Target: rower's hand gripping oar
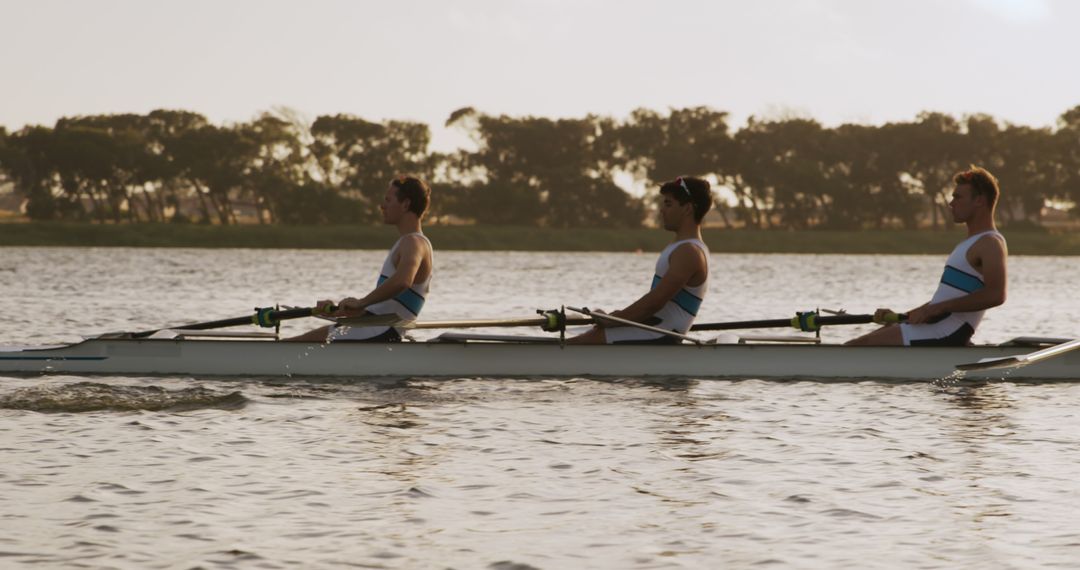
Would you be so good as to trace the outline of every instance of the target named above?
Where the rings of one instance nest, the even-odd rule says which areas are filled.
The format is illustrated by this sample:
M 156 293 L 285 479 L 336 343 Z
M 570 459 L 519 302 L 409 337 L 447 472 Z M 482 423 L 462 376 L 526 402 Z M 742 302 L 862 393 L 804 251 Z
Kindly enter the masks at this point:
M 634 327 L 688 341 L 698 345 L 706 344 L 706 341 L 691 336 L 629 320 L 599 312 L 594 312 L 587 308 L 578 308 L 567 306 L 566 309 L 575 312 L 587 315 L 591 317 L 595 320 L 602 320 L 627 326 Z
M 256 325 L 262 327 L 276 327 L 281 321 L 322 315 L 337 310 L 332 306 L 297 308 L 282 310 L 274 308 L 256 308 L 252 315 L 206 322 L 189 324 L 146 331 L 127 333 L 120 333 L 120 336 L 131 338 L 145 338 L 163 330 L 177 329 L 182 330 L 204 330 L 246 325 Z

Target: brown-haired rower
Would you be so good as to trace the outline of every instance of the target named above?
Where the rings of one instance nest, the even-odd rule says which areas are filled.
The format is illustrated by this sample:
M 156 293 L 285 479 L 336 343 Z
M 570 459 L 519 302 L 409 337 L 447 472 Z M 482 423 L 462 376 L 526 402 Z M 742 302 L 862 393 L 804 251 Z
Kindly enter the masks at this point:
M 328 316 L 335 317 L 354 317 L 366 315 L 395 315 L 403 321 L 414 321 L 423 307 L 430 286 L 433 270 L 433 251 L 431 243 L 422 232 L 421 221 L 430 203 L 430 189 L 426 183 L 414 176 L 399 176 L 390 182 L 380 208 L 384 223 L 396 226 L 400 236 L 389 252 L 383 264 L 375 288 L 361 298 L 348 297 L 336 302 L 337 310 Z M 286 340 L 310 342 L 349 341 L 376 342 L 398 342 L 402 338 L 400 329 L 388 326 L 354 326 L 341 324 L 326 326 Z M 329 300 L 319 300 L 316 307 L 323 308 L 335 304 Z
M 709 250 L 701 238 L 701 222 L 712 205 L 711 187 L 707 180 L 693 177 L 681 177 L 663 184 L 659 191 L 661 196 L 660 215 L 664 229 L 674 233 L 674 240 L 660 254 L 650 290 L 632 304 L 610 314 L 620 318 L 683 334 L 689 330 L 707 293 L 709 272 Z M 634 327 L 623 326 L 599 319 L 597 325 L 587 332 L 567 340 L 573 344 L 663 344 L 681 342 L 675 337 Z
M 949 204 L 955 223 L 966 223 L 968 237 L 956 246 L 948 258 L 938 288 L 930 302 L 908 312 L 907 321 L 898 325 L 888 325 L 849 342 L 854 345 L 963 346 L 968 344 L 987 309 L 1000 305 L 1006 301 L 1007 248 L 1005 239 L 996 229 L 994 221 L 995 207 L 1001 192 L 994 176 L 983 168 L 973 166 L 954 176 L 955 187 Z M 874 316 L 879 320 L 891 310 L 880 308 Z

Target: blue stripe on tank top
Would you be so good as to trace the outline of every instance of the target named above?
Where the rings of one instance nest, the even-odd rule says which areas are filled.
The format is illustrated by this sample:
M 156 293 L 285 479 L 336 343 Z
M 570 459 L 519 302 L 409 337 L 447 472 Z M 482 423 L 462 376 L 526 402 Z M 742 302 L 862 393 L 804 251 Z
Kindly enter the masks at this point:
M 425 298 L 410 288 L 396 296 L 393 300 L 400 304 L 414 315 L 418 316 L 425 302 Z M 382 285 L 388 278 L 388 276 L 380 275 L 377 282 L 377 286 Z
M 984 287 L 982 280 L 975 276 L 948 265 L 946 265 L 941 279 L 941 283 L 967 293 L 970 293 Z
M 393 299 L 410 311 L 414 316 L 418 316 L 425 302 L 425 298 L 410 288 L 408 288 Z
M 691 315 L 696 317 L 702 303 L 702 300 L 684 289 L 679 291 L 679 292 L 672 300 L 685 311 Z
M 671 301 L 677 305 L 689 314 L 696 317 L 702 303 L 702 299 L 694 295 L 685 289 L 681 289 Z M 654 275 L 653 281 L 650 289 L 654 289 L 661 280 L 660 276 Z

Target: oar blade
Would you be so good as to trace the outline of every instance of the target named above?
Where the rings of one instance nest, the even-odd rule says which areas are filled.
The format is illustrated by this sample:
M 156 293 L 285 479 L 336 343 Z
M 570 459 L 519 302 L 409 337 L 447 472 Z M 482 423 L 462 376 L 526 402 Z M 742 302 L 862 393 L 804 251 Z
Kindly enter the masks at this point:
M 1044 360 L 1062 355 L 1074 350 L 1080 349 L 1080 338 L 1023 355 L 995 358 L 985 358 L 977 362 L 956 365 L 956 369 L 965 371 L 999 369 L 1011 368 L 1028 365 Z
M 984 358 L 975 362 L 959 364 L 954 367 L 961 371 L 973 371 L 1010 368 L 1022 365 L 1027 362 L 1016 356 L 1004 357 Z

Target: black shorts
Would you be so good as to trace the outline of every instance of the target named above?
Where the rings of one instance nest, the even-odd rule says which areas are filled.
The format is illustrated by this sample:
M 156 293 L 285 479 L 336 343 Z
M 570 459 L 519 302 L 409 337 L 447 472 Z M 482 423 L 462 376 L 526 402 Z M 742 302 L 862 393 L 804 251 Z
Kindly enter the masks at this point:
M 954 347 L 967 346 L 974 333 L 974 329 L 968 323 L 964 323 L 952 333 L 944 337 L 935 339 L 913 339 L 909 342 L 909 346 L 943 346 Z
M 376 336 L 362 339 L 353 339 L 349 338 L 335 339 L 330 342 L 334 343 L 343 343 L 347 342 L 354 343 L 389 343 L 402 342 L 402 338 L 395 328 L 389 328 L 388 330 Z

